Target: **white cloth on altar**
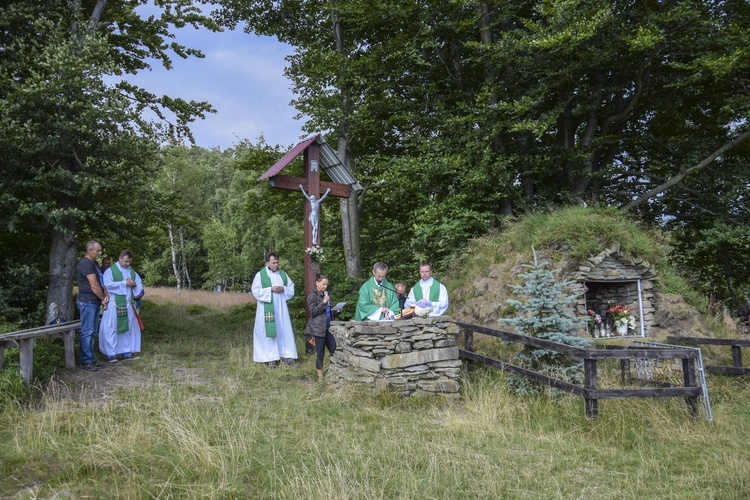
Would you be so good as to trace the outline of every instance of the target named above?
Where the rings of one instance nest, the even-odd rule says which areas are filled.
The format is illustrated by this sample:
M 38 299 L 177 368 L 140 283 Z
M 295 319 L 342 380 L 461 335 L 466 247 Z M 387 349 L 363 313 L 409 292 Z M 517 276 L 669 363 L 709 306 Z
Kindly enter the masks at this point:
M 277 361 L 281 358 L 297 359 L 298 355 L 290 317 L 286 302 L 294 296 L 294 284 L 289 276 L 285 287 L 280 272 L 273 272 L 266 267 L 272 286 L 284 286 L 284 293 L 271 293 L 271 287 L 263 288 L 261 281 L 261 272 L 256 273 L 250 290 L 257 301 L 257 305 L 253 335 L 253 362 L 264 362 Z M 276 337 L 266 337 L 264 310 L 264 303 L 273 301 L 276 324 Z
M 440 287 L 439 296 L 439 301 L 431 301 L 432 309 L 428 316 L 440 316 L 444 314 L 449 305 L 449 299 L 446 287 L 441 283 L 439 283 Z M 430 290 L 433 284 L 434 278 L 431 277 L 427 280 L 420 280 L 415 286 L 420 286 L 423 299 L 430 299 Z M 410 307 L 416 304 L 414 292 L 414 286 L 410 291 L 404 306 L 406 308 Z
M 135 272 L 136 287 L 132 288 L 127 286 L 125 280 L 131 278 L 130 268 L 124 268 L 117 262 L 113 263 L 122 271 L 123 281 L 114 282 L 111 267 L 105 271 L 103 277 L 104 286 L 110 295 L 110 301 L 108 307 L 103 313 L 99 333 L 99 350 L 109 357 L 119 354 L 141 352 L 141 331 L 135 316 L 133 298 L 143 292 L 143 284 L 140 276 Z M 114 295 L 126 295 L 129 331 L 117 333 L 117 319 L 115 299 Z

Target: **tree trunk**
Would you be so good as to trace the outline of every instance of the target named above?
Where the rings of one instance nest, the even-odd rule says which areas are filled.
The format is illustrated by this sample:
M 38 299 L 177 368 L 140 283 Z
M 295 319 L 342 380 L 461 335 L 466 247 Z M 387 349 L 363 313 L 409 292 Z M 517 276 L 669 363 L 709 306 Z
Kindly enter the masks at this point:
M 188 270 L 187 260 L 187 256 L 185 252 L 184 235 L 182 226 L 179 230 L 180 242 L 181 268 L 182 275 L 184 276 L 188 290 L 192 290 L 192 286 Z
M 480 2 L 476 4 L 476 9 L 478 16 L 478 26 L 481 43 L 489 48 L 495 43 L 492 30 L 493 19 L 488 2 Z M 492 78 L 497 69 L 488 63 L 485 67 L 485 77 L 488 83 L 488 87 L 493 89 L 487 99 L 487 106 L 490 109 L 497 105 L 499 101 L 498 95 L 491 84 Z M 511 198 L 507 197 L 499 200 L 498 205 L 499 214 L 509 216 L 513 214 L 513 204 Z M 498 155 L 504 154 L 505 149 L 505 145 L 502 137 L 498 134 L 492 138 L 493 151 Z
M 62 222 L 64 227 L 64 231 L 52 231 L 52 239 L 49 260 L 49 279 L 46 308 L 45 325 L 58 318 L 63 318 L 69 321 L 74 319 L 74 310 L 72 290 L 75 277 L 77 262 L 77 247 L 74 232 L 76 223 L 72 217 L 65 217 Z
M 340 212 L 342 224 L 342 236 L 346 268 L 348 278 L 353 279 L 359 278 L 361 269 L 360 258 L 359 219 L 360 209 L 358 192 L 351 192 L 349 199 L 340 199 Z M 343 77 L 340 91 L 342 98 L 342 117 L 339 124 L 340 132 L 337 145 L 337 155 L 344 166 L 354 174 L 356 170 L 354 164 L 350 141 L 351 140 L 348 119 L 351 104 L 348 84 Z M 343 25 L 334 17 L 333 34 L 339 54 L 344 57 L 348 56 L 343 41 Z
M 359 193 L 352 191 L 349 198 L 344 198 L 340 199 L 340 212 L 342 224 L 342 236 L 347 276 L 348 278 L 353 279 L 359 278 L 361 271 L 360 250 L 359 227 L 360 228 L 358 194 Z M 347 169 L 353 171 L 351 155 L 347 151 L 345 138 L 339 138 L 337 152 L 340 159 Z
M 181 274 L 178 268 L 177 257 L 177 250 L 175 246 L 174 232 L 171 223 L 168 226 L 168 233 L 170 242 L 172 262 L 173 272 L 176 280 L 177 292 L 178 297 L 181 295 L 182 283 Z

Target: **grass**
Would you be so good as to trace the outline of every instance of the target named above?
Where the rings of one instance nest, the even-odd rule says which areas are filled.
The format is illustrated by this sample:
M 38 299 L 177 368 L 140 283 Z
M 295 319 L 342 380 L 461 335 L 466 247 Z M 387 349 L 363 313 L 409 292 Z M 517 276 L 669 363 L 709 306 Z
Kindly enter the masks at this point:
M 476 369 L 466 381 L 461 400 L 453 402 L 418 398 L 404 399 L 388 395 L 372 396 L 355 389 L 337 393 L 314 381 L 314 359 L 303 355 L 298 367 L 271 370 L 252 362 L 252 305 L 220 305 L 194 309 L 197 304 L 163 299 L 148 291 L 149 302 L 144 309 L 145 331 L 142 360 L 133 365 L 148 383 L 118 389 L 116 396 L 88 405 L 70 400 L 51 386 L 33 408 L 10 405 L 0 416 L 0 498 L 152 498 L 583 498 L 740 498 L 750 496 L 750 456 L 746 444 L 750 437 L 750 385 L 742 378 L 711 377 L 709 381 L 715 422 L 690 421 L 682 399 L 601 401 L 599 420 L 585 420 L 581 398 L 515 397 L 506 390 L 504 376 L 488 369 Z

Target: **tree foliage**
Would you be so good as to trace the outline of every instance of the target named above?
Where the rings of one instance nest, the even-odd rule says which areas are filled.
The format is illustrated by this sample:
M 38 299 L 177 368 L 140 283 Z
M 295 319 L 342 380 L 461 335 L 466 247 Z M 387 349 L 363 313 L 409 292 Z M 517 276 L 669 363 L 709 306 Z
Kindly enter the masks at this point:
M 515 293 L 526 300 L 509 299 L 505 301 L 517 311 L 516 318 L 499 318 L 502 322 L 508 324 L 523 334 L 561 344 L 584 348 L 589 346 L 590 341 L 574 335 L 575 331 L 586 321 L 575 313 L 575 305 L 578 298 L 567 290 L 573 282 L 569 281 L 558 282 L 554 273 L 547 268 L 547 264 L 537 260 L 535 251 L 533 263 L 525 265 L 528 271 L 520 276 L 524 279 L 524 284 L 512 286 Z M 583 361 L 553 350 L 526 346 L 517 356 L 527 367 L 573 383 L 581 383 Z M 514 381 L 516 390 L 521 393 L 534 392 L 539 389 L 524 378 L 519 378 Z
M 440 264 L 474 235 L 501 225 L 503 217 L 543 207 L 595 202 L 630 209 L 637 216 L 660 224 L 670 219 L 678 233 L 697 222 L 703 227 L 748 226 L 748 151 L 750 52 L 750 4 L 744 1 L 593 2 L 586 0 L 482 2 L 428 0 L 414 3 L 390 1 L 283 0 L 278 2 L 221 0 L 220 20 L 231 25 L 245 20 L 248 31 L 275 36 L 296 48 L 287 70 L 297 96 L 295 105 L 307 118 L 309 131 L 325 130 L 330 143 L 343 138 L 365 190 L 359 194 L 363 263 L 384 259 L 410 265 L 408 256 L 421 253 Z
M 157 96 L 124 81 L 109 83 L 111 78 L 149 68 L 146 58 L 156 58 L 169 67 L 171 51 L 181 57 L 202 54 L 175 43 L 166 44 L 170 27 L 190 23 L 217 27 L 194 6 L 177 0 L 161 2 L 162 15 L 141 19 L 135 11 L 139 1 L 29 1 L 4 2 L 0 9 L 0 158 L 2 162 L 0 224 L 14 244 L 36 241 L 31 248 L 41 248 L 33 261 L 22 256 L 2 255 L 2 272 L 13 273 L 32 263 L 48 278 L 46 318 L 73 317 L 72 290 L 79 244 L 93 238 L 130 245 L 147 234 L 140 219 L 158 218 L 162 202 L 145 183 L 154 165 L 155 141 L 171 136 L 189 138 L 188 123 L 211 109 L 209 104 Z M 147 107 L 166 120 L 158 123 L 147 120 L 142 113 Z M 23 308 L 27 313 L 37 308 L 28 302 Z

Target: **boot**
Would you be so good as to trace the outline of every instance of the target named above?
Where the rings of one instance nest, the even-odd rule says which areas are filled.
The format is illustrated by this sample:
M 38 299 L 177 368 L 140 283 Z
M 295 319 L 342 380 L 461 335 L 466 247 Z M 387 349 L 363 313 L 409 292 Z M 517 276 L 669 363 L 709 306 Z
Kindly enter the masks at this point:
M 323 379 L 323 370 L 321 369 L 317 369 L 317 375 L 318 381 L 324 380 Z

